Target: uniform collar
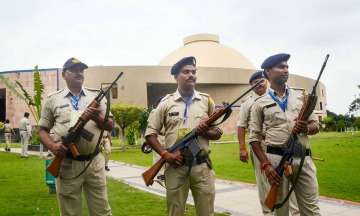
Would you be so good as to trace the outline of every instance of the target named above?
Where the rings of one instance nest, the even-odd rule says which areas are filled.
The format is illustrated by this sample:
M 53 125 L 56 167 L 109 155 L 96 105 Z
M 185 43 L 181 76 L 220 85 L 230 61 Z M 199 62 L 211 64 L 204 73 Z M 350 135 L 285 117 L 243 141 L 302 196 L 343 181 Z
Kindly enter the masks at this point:
M 68 87 L 66 87 L 63 92 L 63 96 L 66 97 L 70 96 L 68 95 L 72 95 L 72 94 Z M 80 93 L 81 96 L 86 96 L 88 93 L 86 89 L 82 87 L 82 89 Z
M 174 101 L 178 101 L 178 100 L 182 99 L 182 97 L 179 91 L 179 90 L 178 88 L 174 94 Z M 194 90 L 194 94 L 193 99 L 197 99 L 200 100 L 201 98 L 200 93 L 198 91 Z
M 289 94 L 290 89 L 288 85 L 285 85 L 285 90 L 284 95 L 283 95 L 280 97 L 279 96 L 275 91 L 275 90 L 270 87 L 269 87 L 268 91 L 270 92 L 275 96 L 279 98 L 282 98 L 287 95 Z

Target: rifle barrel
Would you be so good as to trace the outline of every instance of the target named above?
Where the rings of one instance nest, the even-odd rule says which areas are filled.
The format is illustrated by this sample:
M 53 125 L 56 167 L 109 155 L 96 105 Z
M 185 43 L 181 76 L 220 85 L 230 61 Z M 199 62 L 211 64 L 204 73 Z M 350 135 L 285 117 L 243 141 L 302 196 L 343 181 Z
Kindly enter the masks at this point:
M 319 82 L 321 76 L 324 70 L 328 60 L 329 56 L 329 54 L 327 54 L 325 58 L 324 62 L 321 68 L 320 72 L 318 76 L 315 84 L 312 90 L 311 94 L 314 95 L 315 95 L 316 89 Z
M 237 102 L 247 94 L 253 90 L 253 89 L 257 87 L 263 82 L 265 82 L 265 80 L 261 80 L 256 83 L 250 88 L 241 95 L 230 104 L 224 109 L 226 110 L 230 108 Z

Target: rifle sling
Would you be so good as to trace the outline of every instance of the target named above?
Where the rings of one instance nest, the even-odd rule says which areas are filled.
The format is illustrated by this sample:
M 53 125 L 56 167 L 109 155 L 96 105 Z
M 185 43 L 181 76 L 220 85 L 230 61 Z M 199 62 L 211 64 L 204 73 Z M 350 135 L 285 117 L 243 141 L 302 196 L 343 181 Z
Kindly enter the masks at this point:
M 296 174 L 294 183 L 292 185 L 288 193 L 283 201 L 274 205 L 273 209 L 270 210 L 274 211 L 276 209 L 280 208 L 287 202 L 290 197 L 291 194 L 295 188 L 297 183 L 302 170 L 303 165 L 305 160 L 306 154 L 307 151 L 303 151 L 303 154 L 302 154 L 300 163 L 297 174 Z
M 230 110 L 229 108 L 224 115 L 223 119 L 218 123 L 216 123 L 211 125 L 212 127 L 217 126 L 221 124 L 227 120 L 230 116 L 232 112 L 231 108 Z

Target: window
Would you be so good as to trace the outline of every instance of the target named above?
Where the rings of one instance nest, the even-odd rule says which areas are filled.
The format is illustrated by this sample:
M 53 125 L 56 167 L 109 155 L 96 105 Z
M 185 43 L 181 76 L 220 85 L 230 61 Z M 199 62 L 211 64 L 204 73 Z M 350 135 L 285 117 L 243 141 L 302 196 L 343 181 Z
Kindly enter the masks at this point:
M 323 106 L 322 102 L 319 103 L 320 107 L 320 110 L 323 110 Z

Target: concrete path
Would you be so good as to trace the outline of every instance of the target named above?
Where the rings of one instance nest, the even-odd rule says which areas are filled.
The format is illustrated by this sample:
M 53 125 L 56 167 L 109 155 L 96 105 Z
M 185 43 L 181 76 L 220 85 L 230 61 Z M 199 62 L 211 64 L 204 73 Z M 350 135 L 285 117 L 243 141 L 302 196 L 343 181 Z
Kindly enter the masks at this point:
M 258 199 L 258 194 L 256 186 L 252 184 L 221 180 L 217 179 L 215 185 L 216 189 L 215 208 L 216 212 L 226 212 L 235 216 L 257 216 L 262 215 Z M 136 188 L 161 196 L 165 196 L 165 189 L 156 183 L 150 187 L 146 187 L 140 174 L 146 169 L 142 167 L 115 161 L 112 161 L 108 164 L 111 170 L 106 174 L 112 178 L 123 182 Z M 347 201 L 321 197 L 320 202 L 320 208 L 323 216 L 360 216 L 360 203 L 355 203 Z M 191 194 L 189 194 L 188 203 L 193 204 L 193 200 Z M 12 152 L 20 153 L 20 149 L 12 149 Z M 30 155 L 38 155 L 38 152 L 29 152 Z M 4 152 L 4 149 L 0 150 Z

